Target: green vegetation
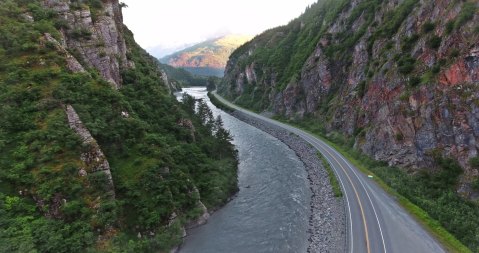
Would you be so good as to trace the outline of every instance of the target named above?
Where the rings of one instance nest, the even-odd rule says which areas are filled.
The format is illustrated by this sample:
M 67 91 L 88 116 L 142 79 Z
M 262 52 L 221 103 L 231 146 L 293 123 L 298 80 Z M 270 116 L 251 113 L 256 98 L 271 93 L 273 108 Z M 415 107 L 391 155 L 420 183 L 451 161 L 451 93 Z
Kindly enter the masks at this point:
M 338 198 L 342 197 L 343 195 L 341 188 L 335 174 L 332 169 L 330 165 L 324 156 L 319 152 L 317 154 L 319 160 L 320 158 L 328 174 L 330 183 L 332 187 L 333 191 L 335 197 Z
M 136 69 L 122 70 L 123 86 L 117 91 L 95 71 L 75 74 L 67 70 L 64 57 L 49 43 L 43 43 L 42 33 L 48 32 L 58 39 L 59 34 L 55 26 L 60 18 L 50 11 L 42 8 L 38 1 L 16 0 L 0 1 L 0 127 L 0 252 L 169 252 L 170 248 L 180 242 L 182 225 L 201 214 L 197 203 L 201 200 L 209 209 L 223 205 L 237 189 L 237 155 L 228 132 L 222 128 L 221 119 L 213 119 L 205 104 L 188 98 L 185 103 L 179 103 L 171 96 L 161 80 L 157 62 L 136 44 L 131 33 L 125 28 L 125 37 L 129 51 L 128 58 L 135 63 Z M 80 168 L 86 168 L 80 156 L 90 149 L 69 126 L 64 108 L 67 104 L 72 105 L 103 151 L 110 162 L 116 196 L 112 198 L 105 175 L 87 170 L 88 176 L 79 176 Z M 76 8 L 100 8 L 101 1 L 85 1 Z M 20 15 L 28 11 L 34 16 L 35 22 L 29 22 Z M 170 224 L 173 212 L 178 215 L 176 221 Z M 195 103 L 203 110 L 194 111 Z M 128 117 L 122 116 L 122 112 L 128 112 Z
M 399 59 L 397 65 L 398 65 L 398 69 L 400 73 L 406 75 L 410 73 L 415 69 L 416 59 L 408 55 L 405 56 Z
M 169 78 L 177 82 L 178 82 L 181 87 L 200 86 L 207 86 L 208 82 L 208 78 L 206 77 L 194 75 L 184 69 L 180 68 L 176 68 L 169 65 L 159 63 L 160 66 L 165 72 Z
M 372 0 L 362 1 L 353 8 L 345 24 L 346 28 L 342 31 L 335 34 L 330 34 L 327 29 L 337 18 L 341 12 L 350 7 L 350 1 L 343 0 L 339 1 L 325 0 L 317 3 L 308 8 L 303 15 L 292 21 L 288 25 L 269 30 L 258 36 L 251 42 L 247 43 L 234 52 L 230 59 L 231 63 L 238 65 L 241 70 L 254 63 L 255 72 L 259 83 L 270 83 L 273 75 L 275 80 L 275 88 L 278 92 L 283 90 L 291 83 L 297 82 L 301 77 L 301 71 L 305 63 L 315 50 L 321 39 L 320 47 L 329 59 L 334 59 L 335 64 L 346 65 L 352 63 L 352 55 L 354 47 L 372 26 L 376 30 L 370 37 L 368 43 L 369 53 L 372 53 L 372 46 L 377 39 L 384 38 L 391 38 L 397 31 L 401 25 L 417 4 L 417 0 L 410 0 L 402 1 L 397 7 L 386 14 L 387 18 L 381 25 L 374 21 L 375 13 L 384 1 L 380 0 Z M 256 111 L 265 110 L 270 104 L 269 98 L 270 88 L 254 83 L 249 83 L 246 79 L 241 97 L 235 99 L 236 103 Z M 401 73 L 408 74 L 414 70 L 414 63 L 406 59 L 405 66 L 401 68 Z M 234 90 L 223 90 L 229 85 L 223 85 L 219 89 L 219 94 L 230 95 Z M 416 35 L 406 42 L 409 51 L 418 38 Z M 371 68 L 367 75 L 371 79 L 377 72 L 375 68 Z M 332 91 L 339 90 L 339 83 L 333 83 Z M 237 79 L 227 80 L 223 82 L 235 82 Z M 250 55 L 246 53 L 252 49 L 253 53 Z M 359 96 L 364 95 L 360 88 Z M 389 43 L 389 49 L 394 45 Z M 313 61 L 320 61 L 319 57 Z
M 426 22 L 423 26 L 422 29 L 423 33 L 427 33 L 432 32 L 435 28 L 436 27 L 435 23 L 430 22 Z
M 455 25 L 455 22 L 451 20 L 452 21 L 448 21 L 446 24 L 446 34 L 450 34 L 454 29 Z
M 321 120 L 309 118 L 300 121 L 288 120 L 277 116 L 276 119 L 288 124 L 298 127 L 315 135 L 322 139 L 332 146 L 364 173 L 373 175 L 376 182 L 390 194 L 396 197 L 401 205 L 441 242 L 449 252 L 466 253 L 479 250 L 479 242 L 476 237 L 479 232 L 479 206 L 462 198 L 455 193 L 455 185 L 462 172 L 461 168 L 454 159 L 440 157 L 436 154 L 432 154 L 440 168 L 439 172 L 428 172 L 424 170 L 415 175 L 411 175 L 398 168 L 389 166 L 382 162 L 373 160 L 366 155 L 353 148 L 354 140 L 336 132 L 327 133 Z M 479 159 L 473 158 L 469 163 L 479 166 Z M 361 136 L 362 129 L 355 132 L 355 136 Z M 474 183 L 479 185 L 479 180 Z M 398 136 L 399 140 L 404 137 Z M 223 106 L 228 107 L 218 101 Z M 335 191 L 335 194 L 341 192 Z
M 409 81 L 409 85 L 410 87 L 414 87 L 418 86 L 421 82 L 421 78 L 420 78 L 416 76 L 412 76 L 414 77 L 410 77 Z
M 418 40 L 419 39 L 419 35 L 415 34 L 414 35 L 407 37 L 402 40 L 402 48 L 403 52 L 407 52 L 411 51 L 414 46 Z
M 400 203 L 429 230 L 452 252 L 470 252 L 479 250 L 479 242 L 476 236 L 479 232 L 479 206 L 462 198 L 455 193 L 455 186 L 459 176 L 463 173 L 461 168 L 454 159 L 440 157 L 436 154 L 432 154 L 440 169 L 437 173 L 424 170 L 415 175 L 410 175 L 398 168 L 390 167 L 383 163 L 372 159 L 353 148 L 354 139 L 345 137 L 341 134 L 333 132 L 327 133 L 319 120 L 309 119 L 298 121 L 293 121 L 277 118 L 286 123 L 294 125 L 314 134 L 326 141 L 340 152 L 357 167 L 365 173 L 374 175 L 377 182 L 386 190 L 398 198 Z
M 431 19 L 418 10 L 433 2 L 424 3 L 416 0 L 405 0 L 387 4 L 383 1 L 363 0 L 352 7 L 349 3 L 322 1 L 309 9 L 303 15 L 286 26 L 276 28 L 263 33 L 234 53 L 230 62 L 234 67 L 217 91 L 241 106 L 257 111 L 261 110 L 303 113 L 307 107 L 306 119 L 290 122 L 316 134 L 323 136 L 342 147 L 344 151 L 353 154 L 348 156 L 360 166 L 383 179 L 383 186 L 398 196 L 400 202 L 449 247 L 456 252 L 469 252 L 461 242 L 475 252 L 479 252 L 479 209 L 478 204 L 462 199 L 456 191 L 459 176 L 462 172 L 456 163 L 448 158 L 436 157 L 437 168 L 428 168 L 411 176 L 403 170 L 370 160 L 365 156 L 352 149 L 354 143 L 364 141 L 364 135 L 367 131 L 361 128 L 356 129 L 352 137 L 324 130 L 325 122 L 337 124 L 348 115 L 358 116 L 355 122 L 363 122 L 363 116 L 372 104 L 377 105 L 372 94 L 383 97 L 385 89 L 392 97 L 385 98 L 378 103 L 392 103 L 400 107 L 398 113 L 415 114 L 400 103 L 406 103 L 411 95 L 416 93 L 420 85 L 434 85 L 438 83 L 438 74 L 453 63 L 454 58 L 461 56 L 461 48 L 447 50 L 447 55 L 442 47 L 439 55 L 427 49 L 438 50 L 445 41 L 452 41 L 449 34 L 462 27 L 463 34 L 474 32 L 478 29 L 472 21 L 477 13 L 477 3 L 473 1 L 452 1 L 448 8 L 461 11 L 454 20 L 442 20 L 438 17 Z M 239 73 L 245 73 L 246 68 L 252 68 L 258 76 L 257 80 L 238 80 Z M 304 41 L 301 48 L 297 47 L 299 41 L 308 37 L 315 45 L 311 50 Z M 314 90 L 316 101 L 306 94 L 312 85 L 319 85 L 320 89 Z M 369 57 L 363 56 L 364 40 L 366 40 Z M 351 90 L 356 84 L 356 98 L 350 99 Z M 396 141 L 405 141 L 405 135 L 395 134 Z M 445 27 L 445 34 L 435 34 L 436 27 L 439 32 Z M 327 20 L 321 9 L 330 11 Z M 464 42 L 472 45 L 466 37 Z M 472 184 L 479 185 L 479 179 Z M 287 86 L 293 87 L 284 92 Z M 367 94 L 372 96 L 362 99 Z M 337 19 L 340 13 L 341 20 Z
M 479 157 L 474 157 L 469 160 L 469 165 L 474 168 L 479 168 Z
M 343 9 L 347 6 L 349 1 L 345 0 L 324 0 L 314 4 L 309 7 L 302 16 L 290 22 L 288 25 L 267 31 L 254 39 L 255 43 L 257 47 L 252 56 L 245 59 L 239 57 L 250 49 L 250 42 L 242 46 L 231 55 L 230 61 L 238 61 L 240 66 L 244 67 L 254 62 L 258 68 L 267 67 L 278 74 L 279 83 L 277 89 L 282 90 L 287 86 L 289 82 L 299 77 L 301 68 L 303 67 L 304 63 L 314 50 L 321 36 L 326 36 L 326 29 L 336 18 Z M 260 79 L 264 76 L 259 76 Z
M 224 104 L 220 101 L 210 92 L 208 92 L 208 96 L 212 104 L 213 104 L 220 109 L 227 112 L 234 112 L 235 110 Z
M 433 36 L 427 41 L 426 45 L 432 49 L 438 49 L 440 47 L 442 40 L 443 39 L 437 36 Z
M 418 1 L 414 0 L 405 0 L 397 7 L 389 13 L 388 12 L 385 16 L 389 18 L 384 21 L 378 29 L 377 36 L 384 38 L 389 38 L 393 36 L 397 31 L 408 16 L 412 12 Z
M 466 23 L 473 18 L 477 10 L 476 4 L 474 1 L 470 1 L 465 3 L 464 4 L 461 10 L 461 11 L 456 19 L 454 26 L 457 29 L 461 27 Z

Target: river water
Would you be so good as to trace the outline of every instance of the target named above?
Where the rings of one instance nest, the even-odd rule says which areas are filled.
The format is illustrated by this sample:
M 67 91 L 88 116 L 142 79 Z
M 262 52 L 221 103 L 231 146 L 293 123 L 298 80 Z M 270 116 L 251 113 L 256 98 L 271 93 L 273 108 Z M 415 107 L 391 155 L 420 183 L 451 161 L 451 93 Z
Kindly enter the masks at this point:
M 291 149 L 277 139 L 223 112 L 210 103 L 205 88 L 186 88 L 182 90 L 196 98 L 205 99 L 215 115 L 221 115 L 225 128 L 229 130 L 234 138 L 234 144 L 239 152 L 239 172 L 238 177 L 240 190 L 237 196 L 223 208 L 214 213 L 205 225 L 189 231 L 182 247 L 179 253 L 273 253 L 306 252 L 308 245 L 308 235 L 311 193 L 305 169 L 303 164 Z

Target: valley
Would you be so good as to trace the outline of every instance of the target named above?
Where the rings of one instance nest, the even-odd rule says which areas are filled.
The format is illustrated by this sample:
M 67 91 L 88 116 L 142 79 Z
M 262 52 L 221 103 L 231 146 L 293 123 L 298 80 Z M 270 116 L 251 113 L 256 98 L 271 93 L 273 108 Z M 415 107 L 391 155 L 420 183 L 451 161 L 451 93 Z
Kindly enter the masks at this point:
M 146 253 L 234 253 L 399 252 L 479 252 L 479 2 L 475 0 L 303 0 L 225 3 L 212 0 L 161 1 L 77 0 L 0 0 L 0 252 L 73 253 L 77 252 Z M 158 60 L 139 44 L 162 49 L 188 47 Z

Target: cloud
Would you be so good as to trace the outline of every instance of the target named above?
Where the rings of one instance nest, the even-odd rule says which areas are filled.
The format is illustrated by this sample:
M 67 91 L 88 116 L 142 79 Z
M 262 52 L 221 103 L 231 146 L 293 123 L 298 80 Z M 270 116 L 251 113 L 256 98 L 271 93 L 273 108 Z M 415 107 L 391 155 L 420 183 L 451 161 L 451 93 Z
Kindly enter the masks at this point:
M 138 43 L 155 54 L 163 54 L 174 48 L 181 48 L 185 45 L 189 45 L 213 38 L 232 33 L 254 35 L 273 27 L 285 24 L 302 13 L 307 6 L 315 2 L 317 0 L 244 0 L 240 1 L 234 0 L 163 0 L 159 1 L 145 0 L 123 0 L 128 6 L 124 11 L 124 18 L 127 25 L 134 33 Z

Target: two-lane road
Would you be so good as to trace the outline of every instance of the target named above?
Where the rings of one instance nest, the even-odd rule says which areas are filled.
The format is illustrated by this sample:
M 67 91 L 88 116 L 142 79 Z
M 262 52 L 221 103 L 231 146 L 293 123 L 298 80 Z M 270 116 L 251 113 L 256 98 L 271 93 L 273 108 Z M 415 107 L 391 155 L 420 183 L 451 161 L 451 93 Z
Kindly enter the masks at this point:
M 391 197 L 384 192 L 376 183 L 363 174 L 334 149 L 318 138 L 306 132 L 299 129 L 265 117 L 236 106 L 215 93 L 212 93 L 223 103 L 252 117 L 282 128 L 299 136 L 312 145 L 323 154 L 333 169 L 341 184 L 345 199 L 348 223 L 348 244 L 349 252 L 368 253 L 377 253 L 381 252 L 394 253 L 438 253 L 445 252 L 441 246 Z

